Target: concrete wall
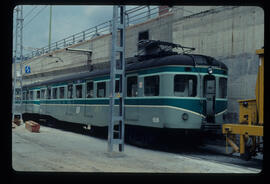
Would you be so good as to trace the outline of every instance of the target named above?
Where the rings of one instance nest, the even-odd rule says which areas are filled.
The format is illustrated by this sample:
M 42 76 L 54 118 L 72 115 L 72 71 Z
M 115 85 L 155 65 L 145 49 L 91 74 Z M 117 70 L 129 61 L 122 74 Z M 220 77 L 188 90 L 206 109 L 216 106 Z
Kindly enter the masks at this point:
M 214 9 L 186 17 L 182 17 L 175 14 L 173 24 L 173 42 L 181 44 L 185 46 L 195 47 L 196 49 L 195 53 L 209 55 L 225 63 L 229 67 L 228 88 L 228 97 L 229 101 L 228 106 L 229 116 L 228 121 L 237 121 L 238 113 L 238 105 L 237 100 L 255 98 L 255 94 L 256 78 L 257 74 L 259 57 L 255 53 L 256 50 L 264 46 L 264 14 L 263 9 L 256 7 L 223 7 Z
M 209 6 L 199 7 L 185 6 L 187 7 L 175 6 L 166 14 L 161 16 L 136 25 L 129 26 L 126 31 L 126 57 L 131 57 L 137 54 L 137 45 L 139 32 L 149 30 L 149 39 L 167 41 L 181 44 L 182 45 L 196 48 L 195 53 L 207 55 L 211 56 L 225 63 L 229 67 L 228 88 L 228 100 L 229 98 L 228 109 L 229 115 L 228 122 L 236 122 L 238 115 L 238 107 L 237 100 L 251 98 L 255 97 L 255 88 L 259 57 L 255 54 L 255 50 L 261 48 L 264 44 L 264 13 L 262 9 L 258 7 L 215 7 Z M 26 74 L 24 80 L 24 84 L 45 80 L 69 74 L 88 70 L 89 63 L 85 54 L 69 52 L 62 49 L 43 56 L 36 57 L 24 62 L 23 73 L 25 64 L 31 66 L 31 74 Z M 89 49 L 93 51 L 92 58 L 92 63 L 101 63 L 108 62 L 110 58 L 111 42 L 111 35 L 107 34 L 70 46 L 76 48 Z

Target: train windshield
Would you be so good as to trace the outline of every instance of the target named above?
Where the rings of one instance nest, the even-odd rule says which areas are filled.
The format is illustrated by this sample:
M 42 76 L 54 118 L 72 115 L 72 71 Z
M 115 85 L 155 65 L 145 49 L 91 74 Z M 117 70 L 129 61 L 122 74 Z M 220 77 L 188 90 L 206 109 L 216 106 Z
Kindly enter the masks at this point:
M 175 96 L 184 97 L 195 97 L 197 94 L 196 85 L 197 87 L 197 77 L 193 75 L 175 75 L 174 80 L 174 94 Z

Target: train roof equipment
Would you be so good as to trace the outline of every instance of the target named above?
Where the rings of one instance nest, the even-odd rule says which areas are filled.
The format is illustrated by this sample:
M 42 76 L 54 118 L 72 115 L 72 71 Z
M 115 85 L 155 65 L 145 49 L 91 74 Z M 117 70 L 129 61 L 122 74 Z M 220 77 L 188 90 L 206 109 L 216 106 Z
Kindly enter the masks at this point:
M 173 48 L 175 50 L 180 48 L 182 49 L 182 53 L 188 53 L 195 50 L 195 48 L 182 46 L 183 45 L 168 42 L 157 40 L 140 40 L 138 43 L 138 55 L 137 55 L 134 57 L 138 57 L 139 60 L 143 60 L 158 57 L 168 56 L 171 55 L 175 55 L 179 54 L 178 52 L 174 51 L 173 52 Z

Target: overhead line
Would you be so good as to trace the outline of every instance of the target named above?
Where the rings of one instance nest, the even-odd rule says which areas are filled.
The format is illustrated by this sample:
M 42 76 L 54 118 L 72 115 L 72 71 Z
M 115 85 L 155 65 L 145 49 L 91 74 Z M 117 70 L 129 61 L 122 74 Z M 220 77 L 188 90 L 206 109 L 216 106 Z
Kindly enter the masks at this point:
M 37 14 L 32 17 L 32 20 L 31 18 L 29 22 L 28 20 L 28 22 L 24 24 L 24 28 L 35 18 L 46 8 L 49 6 L 47 5 L 41 9 L 39 10 L 41 11 L 37 12 Z
M 30 12 L 31 14 L 34 10 L 35 8 L 36 10 L 37 6 L 36 4 L 25 16 L 23 19 L 25 20 L 28 15 L 30 15 Z

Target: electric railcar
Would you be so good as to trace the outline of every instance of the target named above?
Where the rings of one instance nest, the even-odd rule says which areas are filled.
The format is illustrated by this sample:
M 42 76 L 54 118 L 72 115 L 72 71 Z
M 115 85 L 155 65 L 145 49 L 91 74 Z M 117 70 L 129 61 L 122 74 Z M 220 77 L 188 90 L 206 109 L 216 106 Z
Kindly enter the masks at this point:
M 209 56 L 193 54 L 175 54 L 162 57 L 147 59 L 143 61 L 126 64 L 125 115 L 125 124 L 143 127 L 152 127 L 152 128 L 202 131 L 210 129 L 218 130 L 223 122 L 227 107 L 227 79 L 228 69 L 226 65 Z M 62 121 L 70 122 L 100 127 L 104 127 L 108 126 L 109 118 L 109 86 L 110 74 L 108 69 L 104 69 L 67 76 L 29 85 L 23 87 L 23 99 L 22 103 L 23 117 L 27 115 L 49 116 Z M 116 93 L 119 89 L 119 79 L 116 78 Z

